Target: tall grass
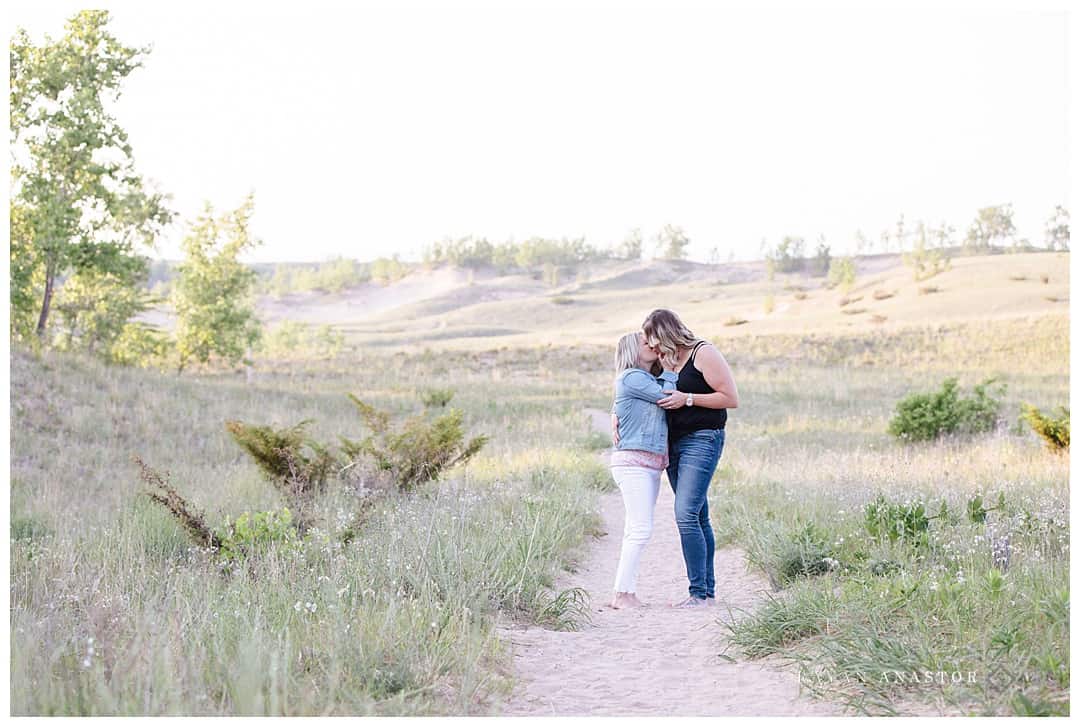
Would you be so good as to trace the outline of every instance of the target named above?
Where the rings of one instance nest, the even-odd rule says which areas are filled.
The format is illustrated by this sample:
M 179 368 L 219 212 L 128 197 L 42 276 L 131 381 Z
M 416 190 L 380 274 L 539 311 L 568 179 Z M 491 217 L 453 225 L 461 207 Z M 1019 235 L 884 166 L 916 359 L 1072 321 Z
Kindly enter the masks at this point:
M 730 418 L 727 445 L 709 499 L 718 540 L 745 547 L 751 564 L 768 575 L 776 590 L 754 612 L 724 614 L 722 637 L 748 657 L 778 654 L 799 663 L 804 684 L 811 692 L 847 702 L 854 709 L 873 714 L 911 713 L 934 705 L 969 714 L 1067 714 L 1069 710 L 1069 458 L 1052 455 L 1017 419 L 1024 400 L 1067 401 L 1069 392 L 1067 322 L 1059 319 L 1032 326 L 1032 341 L 1016 341 L 1012 322 L 950 326 L 948 337 L 919 344 L 911 332 L 860 351 L 851 338 L 814 341 L 808 363 L 781 369 L 765 354 L 749 359 L 738 372 L 743 405 Z M 896 402 L 910 392 L 930 388 L 956 372 L 967 385 L 996 374 L 1008 385 L 1001 419 L 993 432 L 918 444 L 896 442 L 886 432 Z M 903 509 L 923 503 L 928 520 L 924 539 L 873 535 L 866 523 L 866 507 L 879 496 Z M 825 536 L 816 541 L 805 538 L 807 527 Z M 815 569 L 791 564 L 826 564 Z M 841 368 L 821 366 L 836 360 Z
M 565 386 L 511 384 L 465 395 L 467 378 L 447 373 L 474 430 L 493 435 L 493 447 L 441 482 L 421 487 L 412 496 L 388 495 L 357 525 L 360 499 L 340 482 L 323 503 L 327 517 L 300 548 L 283 546 L 252 556 L 241 566 L 224 570 L 187 540 L 169 516 L 142 496 L 131 453 L 171 473 L 172 485 L 203 508 L 214 526 L 227 516 L 284 504 L 225 432 L 223 422 L 232 416 L 288 424 L 310 416 L 324 435 L 358 426 L 356 413 L 340 391 L 358 391 L 387 408 L 405 409 L 419 379 L 382 377 L 366 388 L 354 375 L 315 378 L 273 377 L 250 388 L 226 376 L 188 379 L 104 367 L 86 359 L 51 356 L 42 361 L 18 352 L 13 357 L 11 620 L 13 714 L 376 714 L 483 713 L 509 683 L 501 676 L 507 655 L 494 634 L 497 618 L 519 618 L 557 628 L 577 628 L 588 614 L 579 592 L 553 591 L 554 574 L 572 559 L 596 524 L 594 495 L 604 473 L 593 455 L 578 446 L 585 424 Z M 382 362 L 366 361 L 355 370 L 379 372 Z M 348 527 L 359 532 L 346 546 L 338 535 Z

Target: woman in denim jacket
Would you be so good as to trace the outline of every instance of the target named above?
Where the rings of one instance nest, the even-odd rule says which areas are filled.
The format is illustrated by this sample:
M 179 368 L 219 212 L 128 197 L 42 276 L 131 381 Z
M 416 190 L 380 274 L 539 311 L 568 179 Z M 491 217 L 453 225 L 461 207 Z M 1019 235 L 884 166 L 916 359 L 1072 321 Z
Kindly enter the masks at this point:
M 665 371 L 657 378 L 652 372 L 657 365 L 658 354 L 646 344 L 643 333 L 635 332 L 624 335 L 618 342 L 615 355 L 615 398 L 613 411 L 618 417 L 621 436 L 610 462 L 612 475 L 623 496 L 625 508 L 624 536 L 615 579 L 613 608 L 634 607 L 643 605 L 635 595 L 637 575 L 641 554 L 651 535 L 661 473 L 668 465 L 667 423 L 665 411 L 656 404 L 675 388 L 677 376 L 673 371 Z

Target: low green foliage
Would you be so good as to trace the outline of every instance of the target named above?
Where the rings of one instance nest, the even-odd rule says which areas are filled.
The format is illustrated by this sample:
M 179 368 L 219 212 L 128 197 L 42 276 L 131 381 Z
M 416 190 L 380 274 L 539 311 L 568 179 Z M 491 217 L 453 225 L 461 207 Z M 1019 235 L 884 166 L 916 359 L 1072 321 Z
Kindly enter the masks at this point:
M 987 389 L 996 379 L 988 379 L 974 387 L 974 395 L 966 398 L 960 397 L 956 378 L 950 378 L 945 380 L 940 390 L 932 393 L 918 393 L 910 395 L 899 402 L 896 407 L 896 414 L 889 424 L 889 433 L 904 441 L 920 441 L 931 440 L 947 434 L 970 434 L 988 431 L 996 427 L 1001 401 L 988 394 Z M 1005 385 L 1001 383 L 995 392 L 999 395 L 1005 394 Z
M 1042 438 L 1051 451 L 1059 452 L 1069 450 L 1070 438 L 1070 412 L 1068 407 L 1058 407 L 1058 416 L 1044 415 L 1039 409 L 1025 402 L 1022 406 L 1021 418 L 1028 423 L 1032 430 Z
M 288 508 L 277 510 L 243 513 L 234 520 L 227 518 L 223 526 L 216 531 L 220 542 L 218 557 L 226 561 L 230 561 L 248 557 L 264 551 L 270 546 L 282 544 L 296 546 L 299 542 L 296 525 Z
M 340 436 L 345 457 L 354 460 L 362 456 L 371 457 L 380 471 L 388 473 L 399 490 L 407 491 L 427 481 L 437 479 L 445 469 L 467 462 L 483 447 L 489 437 L 482 435 L 466 441 L 462 411 L 449 408 L 445 413 L 433 418 L 426 414 L 411 417 L 396 428 L 391 427 L 389 415 L 362 401 L 353 394 L 348 396 L 357 408 L 370 431 L 368 436 L 358 442 Z
M 891 541 L 903 540 L 918 545 L 925 545 L 927 541 L 926 535 L 929 525 L 925 504 L 919 501 L 902 503 L 890 502 L 880 494 L 874 501 L 866 505 L 864 511 L 864 524 L 867 532 L 873 537 L 886 537 Z
M 453 397 L 455 393 L 453 389 L 445 388 L 435 388 L 425 391 L 421 396 L 421 400 L 425 407 L 432 408 L 445 408 Z
M 325 490 L 327 481 L 338 465 L 336 457 L 326 447 L 306 435 L 306 428 L 312 420 L 304 420 L 291 427 L 279 428 L 262 425 L 253 425 L 230 419 L 225 424 L 226 429 L 236 443 L 249 454 L 260 470 L 301 516 L 300 520 L 302 527 L 306 527 L 306 514 L 310 507 L 313 496 Z

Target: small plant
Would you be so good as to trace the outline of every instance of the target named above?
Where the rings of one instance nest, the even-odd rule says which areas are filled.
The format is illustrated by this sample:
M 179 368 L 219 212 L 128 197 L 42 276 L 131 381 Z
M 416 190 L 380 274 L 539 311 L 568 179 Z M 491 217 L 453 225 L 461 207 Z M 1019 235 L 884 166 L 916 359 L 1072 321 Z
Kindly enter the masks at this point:
M 234 560 L 249 556 L 265 549 L 273 543 L 299 544 L 297 530 L 288 507 L 279 511 L 275 510 L 241 514 L 235 521 L 227 518 L 224 525 L 216 531 L 221 545 L 218 554 L 223 560 Z
M 863 308 L 844 308 L 841 312 L 846 315 L 857 315 L 863 313 L 865 313 L 867 309 Z
M 883 323 L 887 320 L 886 316 L 878 314 L 871 315 L 871 321 L 874 323 Z
M 969 521 L 973 523 L 985 523 L 987 513 L 996 510 L 1005 510 L 1005 501 L 1004 494 L 1002 491 L 999 495 L 997 506 L 993 507 L 985 508 L 981 494 L 977 494 L 968 500 L 967 505 L 967 512 Z
M 226 429 L 241 448 L 249 454 L 266 477 L 278 490 L 299 515 L 299 527 L 303 533 L 308 524 L 306 515 L 314 495 L 324 491 L 327 479 L 339 463 L 324 446 L 306 436 L 305 429 L 311 420 L 305 420 L 292 427 L 276 429 L 269 426 L 251 425 L 232 420 L 226 422 Z
M 853 259 L 849 257 L 835 258 L 831 261 L 827 278 L 827 284 L 829 288 L 838 287 L 845 292 L 849 290 L 855 285 L 856 279 L 856 271 Z
M 584 589 L 579 587 L 573 587 L 559 592 L 541 600 L 535 614 L 535 620 L 537 624 L 548 626 L 553 630 L 562 631 L 578 631 L 581 625 L 590 623 L 590 601 L 588 592 Z
M 1050 282 L 1050 278 L 1048 274 L 1040 274 L 1040 279 L 1043 284 L 1047 284 Z
M 873 292 L 873 298 L 876 300 L 882 300 L 890 298 L 896 296 L 896 291 L 887 291 L 878 289 Z
M 206 525 L 203 514 L 184 498 L 170 485 L 168 472 L 163 474 L 151 468 L 137 456 L 133 456 L 133 460 L 140 468 L 139 478 L 153 489 L 145 493 L 150 499 L 166 508 L 183 528 L 195 544 L 201 547 L 208 547 L 217 550 L 221 548 L 222 542 L 220 536 Z
M 551 299 L 553 304 L 560 305 L 565 305 L 572 304 L 575 302 L 574 298 L 566 296 L 556 296 Z
M 775 300 L 773 295 L 769 295 L 765 297 L 764 306 L 764 311 L 766 315 L 771 314 L 775 309 Z
M 780 583 L 787 583 L 800 576 L 809 576 L 823 574 L 835 567 L 832 563 L 831 552 L 826 544 L 826 536 L 822 530 L 810 522 L 792 536 L 790 542 L 780 555 L 777 566 Z
M 453 397 L 455 393 L 453 389 L 430 389 L 422 394 L 421 399 L 426 408 L 441 408 L 445 407 Z
M 918 441 L 930 440 L 948 434 L 970 434 L 992 430 L 996 424 L 1001 402 L 988 394 L 987 389 L 994 379 L 989 379 L 974 387 L 974 395 L 966 399 L 959 396 L 956 378 L 949 378 L 943 384 L 941 390 L 931 393 L 915 393 L 897 403 L 896 414 L 889 424 L 889 433 L 903 440 Z M 1002 383 L 995 392 L 1002 396 L 1006 387 Z
M 1028 276 L 1021 274 L 1017 275 L 1010 275 L 1008 280 L 1015 281 L 1026 281 Z
M 850 297 L 844 296 L 838 301 L 838 305 L 842 307 L 849 305 L 849 304 L 857 302 L 863 299 L 863 296 L 858 296 Z
M 890 502 L 881 494 L 876 499 L 865 506 L 864 513 L 864 525 L 867 532 L 873 537 L 887 537 L 889 541 L 903 540 L 918 545 L 926 545 L 930 518 L 926 514 L 925 504 L 920 501 L 901 503 Z
M 1040 410 L 1030 404 L 1024 403 L 1022 407 L 1021 419 L 1027 422 L 1034 432 L 1044 439 L 1050 451 L 1061 452 L 1069 449 L 1070 439 L 1070 411 L 1068 407 L 1058 407 L 1058 417 L 1044 415 Z
M 801 290 L 794 293 L 794 298 L 798 300 L 804 300 L 808 298 L 808 294 Z
M 408 420 L 395 431 L 390 427 L 389 414 L 376 409 L 350 393 L 350 399 L 360 412 L 371 434 L 358 442 L 341 437 L 342 450 L 347 458 L 354 460 L 362 456 L 371 457 L 379 471 L 387 472 L 400 490 L 407 491 L 427 481 L 438 479 L 443 470 L 467 461 L 479 451 L 489 438 L 482 435 L 465 442 L 462 411 L 449 408 L 446 413 L 433 419 L 425 414 Z
M 745 319 L 740 318 L 732 316 L 725 321 L 723 325 L 726 326 L 734 326 L 743 325 L 749 322 Z
M 918 295 L 927 295 L 936 293 L 940 292 L 940 288 L 933 286 L 920 286 L 918 289 Z

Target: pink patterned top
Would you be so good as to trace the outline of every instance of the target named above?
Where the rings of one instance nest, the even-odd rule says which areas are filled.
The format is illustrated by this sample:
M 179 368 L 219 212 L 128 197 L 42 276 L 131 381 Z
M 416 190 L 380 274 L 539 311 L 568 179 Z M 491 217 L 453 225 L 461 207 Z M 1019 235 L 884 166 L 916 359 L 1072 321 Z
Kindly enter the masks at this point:
M 666 469 L 669 463 L 668 452 L 657 453 L 641 450 L 614 450 L 611 455 L 610 466 L 637 466 L 660 470 Z

